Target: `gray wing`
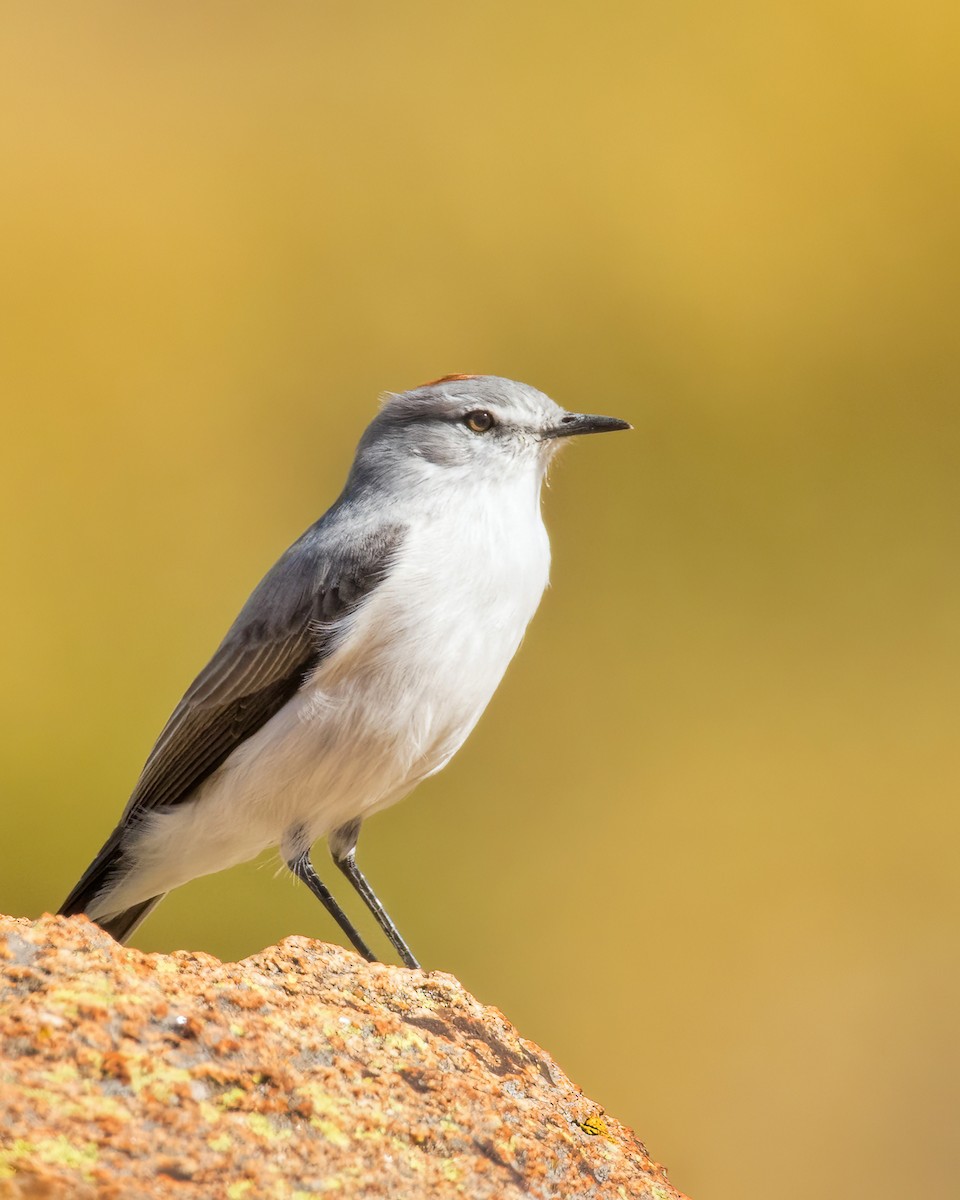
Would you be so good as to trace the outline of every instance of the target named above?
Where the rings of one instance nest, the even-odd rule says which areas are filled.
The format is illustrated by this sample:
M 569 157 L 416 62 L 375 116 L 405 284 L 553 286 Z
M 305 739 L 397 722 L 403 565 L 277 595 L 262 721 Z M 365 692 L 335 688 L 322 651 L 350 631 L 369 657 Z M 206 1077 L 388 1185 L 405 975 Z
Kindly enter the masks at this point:
M 400 525 L 380 526 L 350 540 L 349 550 L 324 519 L 311 528 L 289 549 L 257 587 L 214 656 L 185 694 L 158 738 L 123 815 L 121 826 L 143 811 L 180 804 L 227 759 L 234 749 L 267 722 L 298 690 L 317 664 L 334 652 L 342 623 L 386 576 L 405 533 Z

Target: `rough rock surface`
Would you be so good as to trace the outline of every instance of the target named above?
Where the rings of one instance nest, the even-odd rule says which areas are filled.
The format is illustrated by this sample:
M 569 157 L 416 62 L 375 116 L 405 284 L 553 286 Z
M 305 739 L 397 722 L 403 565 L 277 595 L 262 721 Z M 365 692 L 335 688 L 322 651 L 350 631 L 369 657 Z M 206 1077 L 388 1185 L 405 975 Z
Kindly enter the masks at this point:
M 369 963 L 342 949 L 295 936 L 240 963 L 223 963 L 205 954 L 150 955 L 122 948 L 86 919 L 45 917 L 36 923 L 0 917 L 0 1198 L 137 1200 L 150 1197 L 305 1200 L 311 1196 L 469 1199 L 679 1198 L 635 1135 L 586 1099 L 542 1050 L 521 1038 L 496 1009 L 482 1007 L 450 976 Z

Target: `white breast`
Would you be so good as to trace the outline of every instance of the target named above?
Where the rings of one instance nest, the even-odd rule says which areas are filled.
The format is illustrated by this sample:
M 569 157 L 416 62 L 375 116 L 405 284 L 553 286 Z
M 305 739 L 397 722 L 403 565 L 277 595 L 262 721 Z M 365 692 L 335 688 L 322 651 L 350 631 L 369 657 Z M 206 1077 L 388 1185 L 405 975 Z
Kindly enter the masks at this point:
M 379 680 L 376 691 L 394 710 L 379 717 L 410 738 L 410 752 L 424 757 L 416 766 L 417 778 L 438 768 L 460 746 L 493 695 L 539 603 L 549 575 L 549 546 L 538 508 L 530 505 L 527 493 L 508 493 L 509 503 L 494 503 L 480 492 L 473 503 L 460 503 L 413 528 L 394 571 L 357 622 L 357 649 L 362 657 L 373 649 Z
M 427 775 L 439 769 L 460 746 L 493 695 L 547 586 L 550 544 L 529 485 L 491 493 L 478 487 L 473 497 L 458 496 L 456 506 L 442 507 L 412 525 L 390 576 L 363 607 L 342 650 L 319 669 L 304 698 L 307 705 L 322 710 L 332 701 L 352 709 L 352 724 L 386 746 L 395 778 L 379 797 L 370 797 L 368 812 L 392 802 Z

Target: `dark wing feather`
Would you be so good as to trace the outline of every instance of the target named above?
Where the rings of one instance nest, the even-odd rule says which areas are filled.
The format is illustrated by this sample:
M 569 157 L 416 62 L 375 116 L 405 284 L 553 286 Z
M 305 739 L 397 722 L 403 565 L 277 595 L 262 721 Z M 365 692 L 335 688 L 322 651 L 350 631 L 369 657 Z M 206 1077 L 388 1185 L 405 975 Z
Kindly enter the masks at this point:
M 400 526 L 382 528 L 352 543 L 350 550 L 331 553 L 322 522 L 293 545 L 258 586 L 214 656 L 181 700 L 156 742 L 124 814 L 124 823 L 135 813 L 181 803 L 228 758 L 234 749 L 267 722 L 297 691 L 314 668 L 336 648 L 338 630 L 343 621 L 386 576 L 403 535 Z
M 265 628 L 255 639 L 228 638 L 173 712 L 150 754 L 124 815 L 125 819 L 135 812 L 170 806 L 182 802 L 246 739 L 270 719 L 298 690 L 306 676 L 321 659 L 331 639 L 312 635 L 309 612 L 281 626 Z

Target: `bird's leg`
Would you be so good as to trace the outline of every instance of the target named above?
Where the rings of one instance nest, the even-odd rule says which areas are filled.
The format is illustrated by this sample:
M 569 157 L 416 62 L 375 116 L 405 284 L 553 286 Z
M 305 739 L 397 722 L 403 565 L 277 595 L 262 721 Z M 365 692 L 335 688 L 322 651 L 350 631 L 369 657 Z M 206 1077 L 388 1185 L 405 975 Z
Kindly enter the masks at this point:
M 379 900 L 362 872 L 357 865 L 355 857 L 355 850 L 352 849 L 342 856 L 334 856 L 334 862 L 352 884 L 367 906 L 397 952 L 405 966 L 412 969 L 418 969 L 420 965 Z
M 357 819 L 333 831 L 329 838 L 331 853 L 334 862 L 354 887 L 397 952 L 405 966 L 412 969 L 418 969 L 420 965 L 379 900 L 356 862 L 356 848 L 361 822 Z
M 296 877 L 302 881 L 321 902 L 359 953 L 369 961 L 375 961 L 375 957 L 329 890 L 316 873 L 307 848 L 286 857 L 286 864 Z

